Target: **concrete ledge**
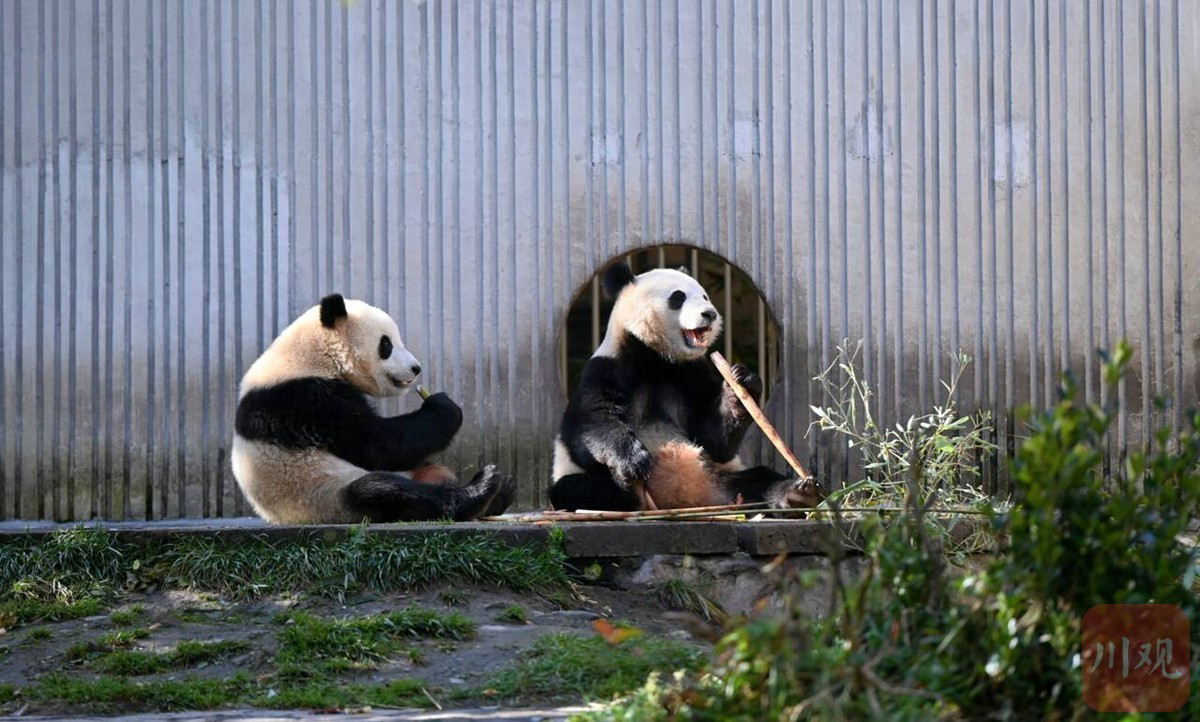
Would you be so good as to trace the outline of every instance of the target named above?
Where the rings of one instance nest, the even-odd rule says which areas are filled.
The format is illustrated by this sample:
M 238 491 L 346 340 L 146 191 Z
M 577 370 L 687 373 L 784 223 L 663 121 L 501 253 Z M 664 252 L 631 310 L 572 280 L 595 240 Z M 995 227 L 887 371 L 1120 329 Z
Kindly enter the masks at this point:
M 825 553 L 834 539 L 834 530 L 831 522 L 811 520 L 788 520 L 784 521 L 765 521 L 736 524 L 736 531 L 740 550 L 753 556 L 774 555 L 784 552 L 802 554 Z
M 641 556 L 653 554 L 731 554 L 738 551 L 736 531 L 732 522 L 665 522 L 569 522 L 558 525 L 565 531 L 566 554 L 571 557 L 586 557 L 591 558 Z
M 567 522 L 555 524 L 506 523 L 500 522 L 379 524 L 368 526 L 369 533 L 397 537 L 422 537 L 439 534 L 486 534 L 508 545 L 537 545 L 547 543 L 552 529 L 562 529 L 568 558 L 608 558 L 659 555 L 728 555 L 773 556 L 783 552 L 794 554 L 824 554 L 833 535 L 829 522 L 808 520 L 765 520 L 740 522 L 710 521 L 600 522 Z M 0 522 L 0 542 L 26 536 L 47 536 L 59 530 L 81 527 L 107 529 L 132 543 L 151 543 L 186 537 L 210 537 L 235 544 L 255 537 L 279 542 L 316 536 L 332 542 L 346 539 L 354 525 L 273 526 L 255 518 L 223 518 L 150 521 L 94 521 L 74 523 L 12 521 Z

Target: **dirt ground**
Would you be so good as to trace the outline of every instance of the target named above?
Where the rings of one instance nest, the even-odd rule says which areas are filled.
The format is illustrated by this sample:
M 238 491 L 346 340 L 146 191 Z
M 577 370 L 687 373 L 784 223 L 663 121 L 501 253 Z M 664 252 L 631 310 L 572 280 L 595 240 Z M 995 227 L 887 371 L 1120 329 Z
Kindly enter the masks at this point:
M 27 625 L 0 633 L 0 684 L 20 689 L 60 673 L 76 680 L 101 677 L 77 654 L 80 644 L 100 644 L 103 637 L 133 626 L 150 632 L 124 647 L 134 651 L 166 652 L 185 640 L 208 642 L 231 640 L 249 643 L 234 655 L 163 673 L 138 676 L 138 683 L 201 678 L 227 679 L 241 672 L 256 680 L 269 680 L 274 672 L 281 613 L 303 612 L 326 620 L 375 615 L 415 605 L 445 613 L 458 612 L 477 625 L 474 637 L 466 640 L 420 639 L 405 643 L 409 653 L 394 655 L 373 668 L 337 676 L 336 683 L 376 685 L 398 680 L 418 680 L 441 692 L 480 689 L 489 675 L 509 664 L 544 635 L 560 633 L 595 637 L 594 620 L 602 618 L 637 627 L 649 636 L 692 642 L 691 635 L 663 617 L 666 611 L 654 593 L 641 590 L 617 590 L 600 586 L 580 586 L 566 603 L 503 590 L 431 587 L 412 594 L 365 594 L 340 602 L 316 596 L 271 597 L 245 601 L 228 600 L 209 594 L 182 591 L 130 594 L 114 610 L 136 610 L 136 622 L 119 627 L 107 613 L 76 620 Z M 0 707 L 0 714 L 54 714 L 80 710 L 80 706 L 51 701 L 23 699 L 20 695 Z M 514 604 L 525 611 L 525 623 L 501 617 Z M 496 699 L 458 697 L 451 706 L 486 703 L 495 704 Z

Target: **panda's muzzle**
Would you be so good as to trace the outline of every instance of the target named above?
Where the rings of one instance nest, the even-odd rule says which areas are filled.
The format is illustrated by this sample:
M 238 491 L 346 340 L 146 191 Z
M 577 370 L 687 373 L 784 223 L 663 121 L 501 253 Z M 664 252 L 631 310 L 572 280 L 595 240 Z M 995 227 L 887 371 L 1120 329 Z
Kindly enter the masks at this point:
M 388 381 L 393 384 L 396 388 L 403 389 L 407 388 L 415 382 L 415 376 L 413 379 L 405 380 L 392 374 L 386 374 Z

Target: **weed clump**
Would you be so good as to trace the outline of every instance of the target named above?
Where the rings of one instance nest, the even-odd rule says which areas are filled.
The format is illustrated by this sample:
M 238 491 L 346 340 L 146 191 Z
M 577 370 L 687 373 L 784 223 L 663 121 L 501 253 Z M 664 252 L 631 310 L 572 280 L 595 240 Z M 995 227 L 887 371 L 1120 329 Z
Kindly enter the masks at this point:
M 523 625 L 529 623 L 528 615 L 524 607 L 518 604 L 514 604 L 507 607 L 497 615 L 497 621 L 505 623 Z
M 672 578 L 655 585 L 654 590 L 660 602 L 669 609 L 690 612 L 702 617 L 707 621 L 723 624 L 728 620 L 728 613 L 715 601 L 709 598 L 698 585 L 682 578 Z

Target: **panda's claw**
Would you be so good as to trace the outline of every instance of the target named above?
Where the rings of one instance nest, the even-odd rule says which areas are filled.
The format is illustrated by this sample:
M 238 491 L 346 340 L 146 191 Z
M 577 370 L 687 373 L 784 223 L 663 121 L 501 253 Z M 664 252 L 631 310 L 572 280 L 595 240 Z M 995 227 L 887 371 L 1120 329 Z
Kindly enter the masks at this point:
M 469 483 L 460 489 L 461 494 L 454 515 L 455 521 L 468 521 L 483 516 L 488 516 L 501 513 L 507 508 L 515 494 L 515 482 L 510 476 L 498 473 L 494 464 L 483 467 Z
M 814 508 L 824 500 L 825 496 L 820 486 L 815 479 L 810 477 L 793 481 L 785 497 L 785 506 L 792 508 Z
M 732 371 L 734 379 L 745 388 L 746 391 L 757 401 L 761 398 L 763 387 L 763 383 L 761 377 L 751 371 L 745 366 L 741 364 L 737 364 L 732 367 Z

